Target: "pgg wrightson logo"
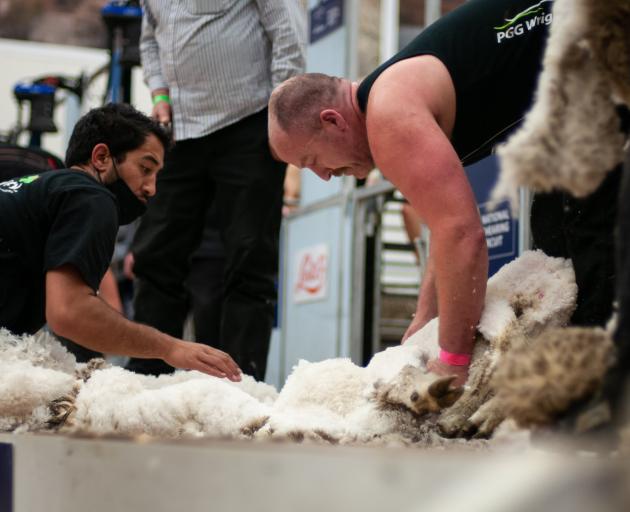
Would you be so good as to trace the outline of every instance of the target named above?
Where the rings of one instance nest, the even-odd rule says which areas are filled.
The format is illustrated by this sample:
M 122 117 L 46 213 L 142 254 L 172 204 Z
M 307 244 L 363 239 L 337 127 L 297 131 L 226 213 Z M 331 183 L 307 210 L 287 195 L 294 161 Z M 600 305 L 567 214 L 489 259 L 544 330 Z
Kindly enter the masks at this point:
M 493 28 L 497 31 L 497 44 L 505 40 L 509 40 L 522 35 L 540 26 L 551 24 L 553 17 L 552 13 L 546 11 L 544 4 L 552 2 L 554 0 L 543 0 L 519 13 L 511 19 L 506 19 L 504 24 Z

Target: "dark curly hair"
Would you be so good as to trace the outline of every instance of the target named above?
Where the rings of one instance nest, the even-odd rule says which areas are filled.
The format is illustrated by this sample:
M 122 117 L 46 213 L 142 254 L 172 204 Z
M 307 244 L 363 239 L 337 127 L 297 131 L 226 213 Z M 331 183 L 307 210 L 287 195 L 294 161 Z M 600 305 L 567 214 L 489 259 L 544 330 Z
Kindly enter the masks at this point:
M 74 128 L 68 144 L 64 163 L 69 167 L 86 163 L 90 161 L 93 147 L 102 142 L 107 145 L 113 158 L 118 161 L 124 161 L 126 153 L 141 146 L 149 134 L 154 134 L 161 143 L 166 151 L 170 145 L 170 140 L 168 136 L 158 123 L 128 104 L 112 103 L 91 110 L 79 119 Z

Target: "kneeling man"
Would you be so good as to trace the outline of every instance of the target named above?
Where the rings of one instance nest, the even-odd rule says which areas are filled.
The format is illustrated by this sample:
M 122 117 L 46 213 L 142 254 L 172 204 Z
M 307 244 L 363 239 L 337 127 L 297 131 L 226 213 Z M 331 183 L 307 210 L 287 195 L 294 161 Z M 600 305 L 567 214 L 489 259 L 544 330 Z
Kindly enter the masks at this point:
M 240 370 L 228 354 L 205 345 L 179 340 L 150 327 L 129 321 L 99 298 L 97 289 L 112 257 L 118 227 L 134 220 L 145 211 L 147 200 L 156 193 L 156 175 L 162 167 L 168 138 L 155 122 L 128 105 L 112 104 L 91 111 L 79 120 L 71 136 L 66 155 L 68 169 L 46 172 L 0 183 L 0 325 L 17 334 L 36 332 L 47 322 L 54 332 L 95 351 L 145 358 L 160 358 L 176 368 L 192 369 L 233 380 L 240 380 Z

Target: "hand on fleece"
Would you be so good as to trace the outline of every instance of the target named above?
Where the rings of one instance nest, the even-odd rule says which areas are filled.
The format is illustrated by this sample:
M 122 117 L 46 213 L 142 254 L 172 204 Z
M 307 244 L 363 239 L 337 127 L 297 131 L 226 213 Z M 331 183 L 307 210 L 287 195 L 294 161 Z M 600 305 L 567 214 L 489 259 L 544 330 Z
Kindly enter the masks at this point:
M 215 349 L 204 344 L 177 340 L 164 358 L 167 363 L 176 368 L 195 370 L 214 376 L 223 378 L 227 378 L 232 381 L 241 381 L 241 370 L 229 355 L 221 350 Z
M 432 359 L 427 364 L 427 370 L 432 373 L 439 376 L 449 376 L 453 375 L 457 377 L 452 383 L 452 387 L 461 387 L 467 382 L 469 366 L 457 366 L 448 364 L 438 359 Z

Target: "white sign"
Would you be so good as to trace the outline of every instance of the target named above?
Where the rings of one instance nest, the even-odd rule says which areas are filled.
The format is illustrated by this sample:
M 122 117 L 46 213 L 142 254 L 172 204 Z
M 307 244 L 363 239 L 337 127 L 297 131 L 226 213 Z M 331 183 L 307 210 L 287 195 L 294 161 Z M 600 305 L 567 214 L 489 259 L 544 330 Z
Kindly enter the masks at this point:
M 294 302 L 301 303 L 325 299 L 327 292 L 329 251 L 327 244 L 319 244 L 302 250 L 297 254 L 293 295 Z

